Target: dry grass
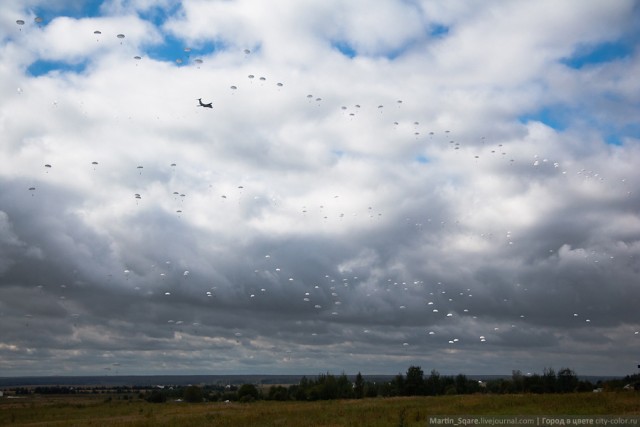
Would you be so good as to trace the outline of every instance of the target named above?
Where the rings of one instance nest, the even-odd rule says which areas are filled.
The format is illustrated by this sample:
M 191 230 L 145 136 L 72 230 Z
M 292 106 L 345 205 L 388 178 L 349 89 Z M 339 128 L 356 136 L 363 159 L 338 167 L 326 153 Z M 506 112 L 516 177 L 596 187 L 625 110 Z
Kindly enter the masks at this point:
M 24 399 L 0 399 L 0 425 L 33 426 L 103 426 L 107 427 L 124 426 L 200 426 L 204 425 L 227 426 L 299 426 L 320 427 L 341 426 L 362 427 L 405 426 L 427 426 L 429 416 L 440 415 L 640 415 L 640 393 L 583 393 L 560 395 L 478 395 L 371 399 L 313 402 L 285 402 L 261 401 L 248 404 L 232 403 L 211 403 L 193 404 L 173 402 L 154 404 L 139 400 L 131 401 L 105 401 L 105 396 L 31 396 Z

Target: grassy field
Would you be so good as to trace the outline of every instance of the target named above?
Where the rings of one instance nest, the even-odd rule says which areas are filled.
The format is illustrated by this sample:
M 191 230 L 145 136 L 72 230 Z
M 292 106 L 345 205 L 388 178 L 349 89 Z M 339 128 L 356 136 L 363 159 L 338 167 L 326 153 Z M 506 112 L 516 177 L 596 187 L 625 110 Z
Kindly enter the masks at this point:
M 115 399 L 110 401 L 103 396 L 30 396 L 23 399 L 0 399 L 0 425 L 17 426 L 232 426 L 297 426 L 322 427 L 337 426 L 408 427 L 429 425 L 429 416 L 440 415 L 571 415 L 592 416 L 596 415 L 635 416 L 640 417 L 640 393 L 623 392 L 554 395 L 477 395 L 393 398 L 308 402 L 289 402 L 261 401 L 250 403 L 205 403 L 193 404 L 178 402 L 155 404 L 139 400 L 128 401 Z

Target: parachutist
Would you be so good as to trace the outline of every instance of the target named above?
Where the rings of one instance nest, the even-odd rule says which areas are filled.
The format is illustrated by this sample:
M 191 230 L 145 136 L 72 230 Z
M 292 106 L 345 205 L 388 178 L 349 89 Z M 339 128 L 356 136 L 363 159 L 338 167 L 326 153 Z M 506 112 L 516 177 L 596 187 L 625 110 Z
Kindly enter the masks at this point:
M 212 102 L 208 103 L 203 103 L 201 98 L 198 98 L 199 104 L 198 106 L 208 108 L 213 108 L 212 106 Z

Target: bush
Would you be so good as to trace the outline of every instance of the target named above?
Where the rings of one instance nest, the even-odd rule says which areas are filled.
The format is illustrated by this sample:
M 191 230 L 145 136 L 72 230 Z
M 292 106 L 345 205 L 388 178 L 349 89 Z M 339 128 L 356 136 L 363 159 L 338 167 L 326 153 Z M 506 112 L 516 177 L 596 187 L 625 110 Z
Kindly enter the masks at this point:
M 243 384 L 238 390 L 237 394 L 240 401 L 245 401 L 249 398 L 251 398 L 251 401 L 256 400 L 260 397 L 258 389 L 252 384 Z
M 288 400 L 288 391 L 286 387 L 279 385 L 278 386 L 274 386 L 270 387 L 268 395 L 268 399 L 273 400 L 279 401 L 283 401 Z
M 151 395 L 147 396 L 146 401 L 152 403 L 162 403 L 166 402 L 167 398 L 165 394 L 158 390 L 154 390 L 149 394 Z
M 183 395 L 183 399 L 187 402 L 193 403 L 202 402 L 203 400 L 203 393 L 201 388 L 196 386 L 188 386 L 184 391 Z

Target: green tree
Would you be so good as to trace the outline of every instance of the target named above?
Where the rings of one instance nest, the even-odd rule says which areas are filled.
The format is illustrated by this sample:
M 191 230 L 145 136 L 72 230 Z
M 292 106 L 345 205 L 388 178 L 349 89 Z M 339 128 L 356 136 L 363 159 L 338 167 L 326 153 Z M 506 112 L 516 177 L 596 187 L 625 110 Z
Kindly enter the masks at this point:
M 573 392 L 577 390 L 579 381 L 577 376 L 574 371 L 568 368 L 563 368 L 558 371 L 556 381 L 556 391 L 560 393 L 566 393 Z
M 532 374 L 534 375 L 529 375 L 524 378 L 524 388 L 525 392 L 536 393 L 544 393 L 544 387 L 543 378 L 538 374 Z
M 512 370 L 512 391 L 516 393 L 520 393 L 524 392 L 524 377 L 521 371 L 519 370 Z
M 462 374 L 458 374 L 455 378 L 455 386 L 456 394 L 466 394 L 470 392 L 470 388 L 469 381 L 466 376 Z
M 439 373 L 435 369 L 431 371 L 430 376 L 426 379 L 425 384 L 425 390 L 427 395 L 438 395 L 443 393 L 443 385 Z
M 338 385 L 335 376 L 328 374 L 324 375 L 324 374 L 318 377 L 316 381 L 316 387 L 319 399 L 324 400 L 329 400 L 338 398 Z
M 162 391 L 158 390 L 153 390 L 146 398 L 147 401 L 151 403 L 162 403 L 166 402 L 167 398 L 165 394 Z
M 556 382 L 557 380 L 555 371 L 551 368 L 545 368 L 543 372 L 542 380 L 543 388 L 543 393 L 554 393 L 556 390 Z
M 336 383 L 337 385 L 337 398 L 342 399 L 352 398 L 354 395 L 353 385 L 349 380 L 346 374 L 343 372 L 337 379 Z
M 309 400 L 309 396 L 313 385 L 309 379 L 304 375 L 297 386 L 291 386 L 289 391 L 291 396 L 292 394 L 295 398 L 295 400 L 303 401 L 304 400 Z
M 238 399 L 242 402 L 246 402 L 258 400 L 260 396 L 258 389 L 252 384 L 244 384 L 237 390 Z
M 370 398 L 377 397 L 379 393 L 379 388 L 377 384 L 375 382 L 367 381 L 364 386 L 364 396 L 368 398 Z
M 355 378 L 354 387 L 354 395 L 356 399 L 360 399 L 364 397 L 365 382 L 360 372 L 359 371 Z
M 511 381 L 503 378 L 498 378 L 496 379 L 491 379 L 486 382 L 486 390 L 491 393 L 501 394 L 505 394 L 510 392 L 512 385 Z
M 400 396 L 404 395 L 405 379 L 402 374 L 397 374 L 394 378 L 389 384 L 389 396 Z
M 424 374 L 422 369 L 418 366 L 410 366 L 407 371 L 405 380 L 404 385 L 404 390 L 403 394 L 409 396 L 421 395 L 424 394 Z
M 201 388 L 197 386 L 187 386 L 184 390 L 183 398 L 186 402 L 195 403 L 203 401 L 203 392 Z
M 288 390 L 284 386 L 278 385 L 279 386 L 274 386 L 270 387 L 268 395 L 268 399 L 271 400 L 283 401 L 288 400 Z

